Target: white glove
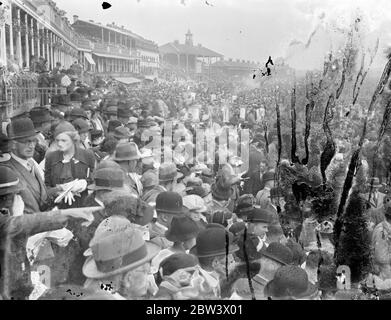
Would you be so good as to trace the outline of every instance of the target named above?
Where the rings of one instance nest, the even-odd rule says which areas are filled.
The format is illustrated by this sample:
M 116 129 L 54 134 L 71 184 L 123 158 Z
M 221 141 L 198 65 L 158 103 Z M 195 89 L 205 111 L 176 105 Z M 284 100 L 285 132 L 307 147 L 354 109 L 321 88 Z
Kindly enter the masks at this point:
M 87 189 L 87 181 L 85 179 L 81 179 L 74 182 L 73 183 L 74 185 L 71 190 L 74 193 L 80 193 Z
M 72 182 L 64 183 L 66 184 L 56 185 L 63 191 L 67 190 L 72 183 L 74 183 L 74 181 L 70 181 Z
M 75 200 L 72 192 L 69 192 L 65 195 L 64 202 L 70 206 L 72 205 L 72 204 Z

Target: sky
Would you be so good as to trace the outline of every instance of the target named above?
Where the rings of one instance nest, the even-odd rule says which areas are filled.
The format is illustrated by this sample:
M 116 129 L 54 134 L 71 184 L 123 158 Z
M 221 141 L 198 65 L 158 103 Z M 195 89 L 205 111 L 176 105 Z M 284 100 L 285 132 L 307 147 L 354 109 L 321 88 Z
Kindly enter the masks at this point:
M 292 64 L 302 64 L 303 57 L 317 56 L 318 60 L 312 62 L 317 65 L 323 58 L 322 53 L 331 47 L 336 50 L 341 43 L 341 34 L 347 30 L 356 17 L 360 17 L 363 45 L 369 49 L 374 46 L 376 38 L 380 37 L 379 55 L 384 57 L 384 51 L 391 43 L 391 1 L 387 0 L 109 0 L 111 8 L 103 10 L 101 5 L 103 1 L 93 0 L 55 0 L 59 8 L 66 11 L 71 22 L 73 15 L 78 15 L 81 20 L 93 20 L 104 24 L 113 22 L 161 45 L 178 39 L 182 44 L 189 28 L 193 34 L 194 44 L 201 44 L 224 55 L 226 59 L 230 58 L 266 62 L 269 56 L 276 57 L 292 58 Z M 312 33 L 314 34 L 310 48 L 305 47 Z M 296 45 L 290 45 L 295 39 Z

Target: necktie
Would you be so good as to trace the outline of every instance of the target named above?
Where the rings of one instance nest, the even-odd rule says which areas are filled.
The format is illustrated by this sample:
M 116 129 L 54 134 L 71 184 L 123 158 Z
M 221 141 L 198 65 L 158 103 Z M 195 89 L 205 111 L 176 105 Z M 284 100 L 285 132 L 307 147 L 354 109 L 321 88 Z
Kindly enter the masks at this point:
M 34 175 L 34 164 L 32 160 L 30 159 L 28 160 L 27 161 L 27 167 L 30 173 Z

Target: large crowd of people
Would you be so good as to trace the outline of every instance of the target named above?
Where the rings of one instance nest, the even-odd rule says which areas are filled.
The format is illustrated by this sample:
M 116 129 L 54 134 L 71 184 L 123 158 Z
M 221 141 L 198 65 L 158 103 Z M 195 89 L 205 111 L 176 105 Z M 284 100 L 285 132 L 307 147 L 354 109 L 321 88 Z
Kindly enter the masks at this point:
M 314 124 L 309 140 L 309 158 L 306 163 L 293 161 L 291 151 L 292 145 L 290 111 L 281 105 L 281 119 L 276 119 L 273 99 L 267 100 L 262 89 L 246 89 L 227 81 L 210 83 L 150 82 L 133 88 L 114 81 L 100 79 L 92 84 L 74 83 L 65 95 L 52 96 L 48 105 L 31 109 L 29 113 L 13 118 L 1 135 L 0 184 L 0 299 L 34 300 L 38 299 L 177 300 L 195 299 L 258 300 L 276 299 L 309 300 L 332 299 L 373 299 L 386 296 L 391 289 L 391 202 L 388 156 L 390 138 L 386 134 L 374 163 L 374 149 L 378 148 L 376 119 L 370 121 L 360 160 L 349 195 L 339 238 L 334 236 L 339 221 L 337 212 L 362 119 L 353 112 L 346 128 L 333 131 L 336 149 L 325 173 L 321 167 L 326 138 L 321 129 Z M 297 148 L 299 153 L 306 148 L 301 132 L 305 125 L 303 109 L 297 111 Z M 351 240 L 346 230 L 357 230 Z M 340 264 L 349 267 L 349 271 L 339 271 Z

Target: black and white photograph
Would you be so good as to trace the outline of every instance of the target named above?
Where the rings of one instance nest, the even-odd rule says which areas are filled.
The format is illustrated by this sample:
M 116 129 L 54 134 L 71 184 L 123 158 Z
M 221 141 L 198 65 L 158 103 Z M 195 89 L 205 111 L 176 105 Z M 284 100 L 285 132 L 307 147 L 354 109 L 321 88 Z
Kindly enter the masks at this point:
M 109 0 L 0 0 L 0 300 L 64 300 L 138 300 L 140 312 L 151 319 L 166 316 L 183 319 L 190 315 L 229 315 L 235 318 L 249 313 L 245 301 L 267 300 L 391 300 L 391 0 Z M 191 303 L 186 308 L 177 301 Z

